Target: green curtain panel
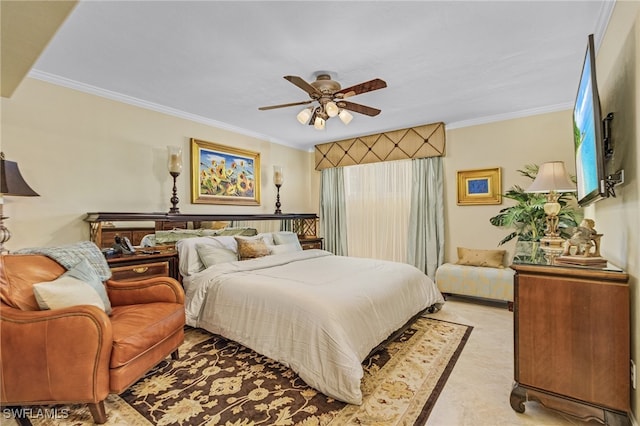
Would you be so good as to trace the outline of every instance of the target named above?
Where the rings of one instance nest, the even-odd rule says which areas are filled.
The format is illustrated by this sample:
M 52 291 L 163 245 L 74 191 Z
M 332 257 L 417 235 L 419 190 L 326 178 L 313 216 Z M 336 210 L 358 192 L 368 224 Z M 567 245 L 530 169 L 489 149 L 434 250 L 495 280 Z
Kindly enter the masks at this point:
M 338 255 L 348 255 L 346 224 L 345 195 L 343 168 L 328 168 L 321 171 L 320 208 L 320 230 L 324 238 L 324 249 Z
M 431 279 L 435 279 L 435 273 L 437 268 L 444 263 L 444 219 L 443 176 L 442 157 L 432 157 L 413 160 L 412 169 L 412 195 L 408 235 L 407 261 L 426 273 Z

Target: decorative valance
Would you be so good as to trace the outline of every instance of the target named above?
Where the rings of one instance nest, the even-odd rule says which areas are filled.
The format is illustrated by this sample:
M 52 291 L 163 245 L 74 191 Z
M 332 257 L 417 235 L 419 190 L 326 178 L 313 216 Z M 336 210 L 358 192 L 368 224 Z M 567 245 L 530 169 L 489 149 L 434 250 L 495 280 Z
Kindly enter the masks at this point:
M 409 128 L 316 145 L 315 150 L 315 169 L 319 171 L 328 168 L 406 159 L 412 159 L 441 156 L 445 154 L 445 124 L 441 122 Z

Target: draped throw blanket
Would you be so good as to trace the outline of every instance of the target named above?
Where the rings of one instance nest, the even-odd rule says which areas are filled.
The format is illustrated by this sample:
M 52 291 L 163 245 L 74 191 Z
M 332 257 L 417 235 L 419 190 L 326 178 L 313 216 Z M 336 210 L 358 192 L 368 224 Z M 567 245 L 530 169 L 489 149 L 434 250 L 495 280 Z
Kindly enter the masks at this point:
M 94 242 L 87 241 L 75 243 L 62 246 L 52 247 L 48 247 L 28 248 L 15 251 L 14 254 L 37 254 L 46 256 L 51 258 L 67 269 L 71 268 L 81 261 L 86 259 L 93 268 L 103 282 L 111 278 L 112 274 L 108 264 L 101 251 Z

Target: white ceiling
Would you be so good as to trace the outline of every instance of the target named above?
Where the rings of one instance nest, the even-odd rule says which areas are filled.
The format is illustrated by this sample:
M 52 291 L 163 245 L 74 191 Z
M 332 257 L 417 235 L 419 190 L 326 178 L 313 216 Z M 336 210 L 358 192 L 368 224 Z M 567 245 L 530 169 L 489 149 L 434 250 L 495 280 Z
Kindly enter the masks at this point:
M 308 151 L 314 144 L 441 121 L 449 128 L 569 108 L 576 92 L 588 34 L 594 33 L 598 45 L 614 5 L 611 1 L 295 1 L 81 1 L 37 61 L 30 76 L 118 100 L 191 119 Z M 327 71 L 345 87 L 376 78 L 384 79 L 389 87 L 349 98 L 353 101 L 383 110 L 376 118 L 357 114 L 347 127 L 337 117 L 328 121 L 324 132 L 296 122 L 299 106 L 258 112 L 260 106 L 309 100 L 307 93 L 282 78 L 286 75 L 297 75 L 311 83 L 318 71 Z

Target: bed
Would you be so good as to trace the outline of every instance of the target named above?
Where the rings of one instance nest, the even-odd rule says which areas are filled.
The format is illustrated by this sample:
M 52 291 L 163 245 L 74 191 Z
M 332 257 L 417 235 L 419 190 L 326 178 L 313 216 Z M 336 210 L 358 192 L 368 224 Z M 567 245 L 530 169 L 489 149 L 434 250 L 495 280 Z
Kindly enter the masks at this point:
M 290 367 L 309 385 L 331 397 L 352 404 L 362 404 L 360 384 L 363 374 L 362 362 L 372 350 L 416 315 L 427 308 L 439 309 L 444 300 L 433 281 L 415 267 L 402 263 L 338 256 L 323 250 L 300 250 L 293 244 L 270 250 L 274 254 L 242 261 L 224 261 L 204 264 L 198 250 L 238 251 L 235 237 L 199 237 L 180 240 L 176 245 L 186 295 L 185 306 L 187 324 L 224 336 Z M 274 238 L 262 235 L 253 238 Z

